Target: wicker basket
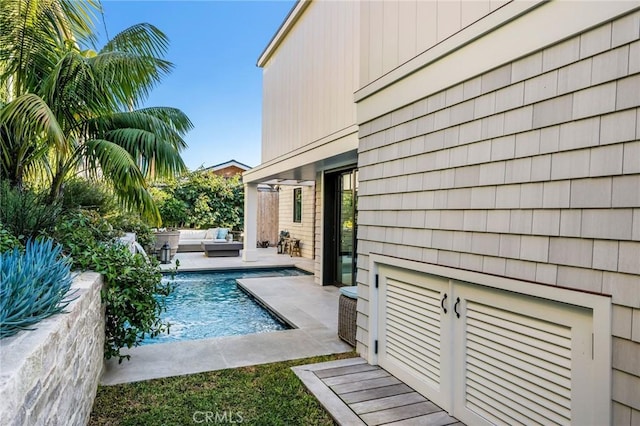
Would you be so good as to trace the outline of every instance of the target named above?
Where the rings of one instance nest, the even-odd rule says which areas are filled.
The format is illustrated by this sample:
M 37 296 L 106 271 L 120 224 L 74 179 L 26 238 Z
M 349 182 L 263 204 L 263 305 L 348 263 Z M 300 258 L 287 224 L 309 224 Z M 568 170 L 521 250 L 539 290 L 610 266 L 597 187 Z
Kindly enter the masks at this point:
M 357 299 L 350 298 L 341 294 L 339 300 L 338 329 L 338 337 L 354 347 L 356 346 L 356 317 L 357 313 L 356 309 L 357 305 Z

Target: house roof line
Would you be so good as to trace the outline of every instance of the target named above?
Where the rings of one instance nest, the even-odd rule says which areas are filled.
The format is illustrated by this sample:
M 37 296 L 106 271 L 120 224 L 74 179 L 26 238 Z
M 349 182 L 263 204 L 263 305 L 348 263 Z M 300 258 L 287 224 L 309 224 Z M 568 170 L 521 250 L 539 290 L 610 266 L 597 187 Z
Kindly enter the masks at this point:
M 206 171 L 210 171 L 208 170 L 216 171 L 222 169 L 226 167 L 235 166 L 242 169 L 247 170 L 251 169 L 251 167 L 247 165 L 233 159 L 228 161 L 218 164 L 212 166 L 206 167 L 201 170 Z
M 306 8 L 308 7 L 312 0 L 297 0 L 292 8 L 259 57 L 256 65 L 259 67 L 263 67 L 272 55 L 277 49 L 281 43 L 298 20 Z

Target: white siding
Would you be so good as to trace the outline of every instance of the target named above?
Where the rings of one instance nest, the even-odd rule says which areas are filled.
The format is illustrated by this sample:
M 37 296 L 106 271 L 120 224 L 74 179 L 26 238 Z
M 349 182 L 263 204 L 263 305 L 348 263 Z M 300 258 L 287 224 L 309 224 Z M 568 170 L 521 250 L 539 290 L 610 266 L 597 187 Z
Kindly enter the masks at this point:
M 471 1 L 451 0 L 386 0 L 361 2 L 361 17 L 360 36 L 361 40 L 360 61 L 360 82 L 363 87 L 476 21 L 509 1 L 475 0 Z
M 518 58 L 489 71 L 360 125 L 359 256 L 358 351 L 367 357 L 369 301 L 369 256 L 374 253 L 414 261 L 497 275 L 530 282 L 610 295 L 613 303 L 613 406 L 614 423 L 629 425 L 640 418 L 640 390 L 640 334 L 631 333 L 640 322 L 640 147 L 640 68 L 638 58 L 640 39 L 640 12 L 634 12 L 522 58 Z M 384 41 L 379 41 L 378 52 L 384 51 Z
M 302 220 L 299 224 L 293 221 L 293 194 L 295 187 L 284 186 L 280 188 L 279 197 L 279 230 L 289 230 L 291 238 L 300 239 L 301 256 L 307 258 L 313 258 L 315 238 L 314 234 L 315 224 L 315 186 L 297 187 L 302 189 Z
M 352 95 L 357 87 L 358 14 L 359 2 L 314 1 L 308 7 L 263 67 L 263 103 L 262 158 L 263 163 L 295 150 L 355 124 L 355 106 Z

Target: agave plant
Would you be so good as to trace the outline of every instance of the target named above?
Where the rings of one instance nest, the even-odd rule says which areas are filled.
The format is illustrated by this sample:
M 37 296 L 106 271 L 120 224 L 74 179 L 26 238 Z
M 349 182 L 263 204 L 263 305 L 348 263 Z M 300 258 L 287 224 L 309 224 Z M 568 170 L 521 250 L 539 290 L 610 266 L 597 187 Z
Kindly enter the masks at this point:
M 11 336 L 22 330 L 32 330 L 34 325 L 45 318 L 61 312 L 72 300 L 73 294 L 69 292 L 72 281 L 70 270 L 70 263 L 68 259 L 61 258 L 62 246 L 53 244 L 53 240 L 28 240 L 24 253 L 20 252 L 18 248 L 0 254 L 0 339 Z

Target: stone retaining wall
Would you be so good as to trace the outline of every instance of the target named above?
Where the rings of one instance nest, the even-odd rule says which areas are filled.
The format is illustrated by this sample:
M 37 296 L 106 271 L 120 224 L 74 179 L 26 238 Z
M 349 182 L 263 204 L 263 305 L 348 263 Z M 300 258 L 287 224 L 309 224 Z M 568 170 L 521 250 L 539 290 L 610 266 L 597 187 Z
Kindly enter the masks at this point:
M 72 289 L 76 289 L 76 299 L 66 309 L 67 313 L 55 315 L 37 324 L 37 329 L 33 331 L 23 331 L 12 337 L 0 340 L 0 425 L 60 425 L 85 425 L 88 421 L 103 368 L 104 316 L 100 295 L 102 276 L 96 273 L 83 273 L 74 279 Z

